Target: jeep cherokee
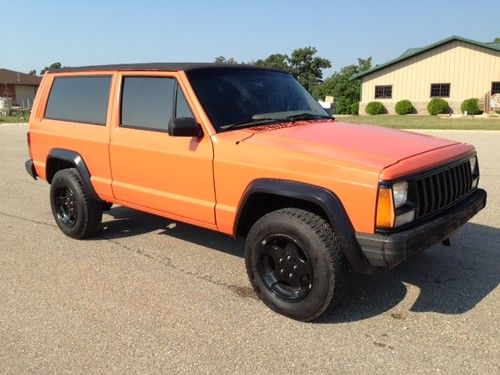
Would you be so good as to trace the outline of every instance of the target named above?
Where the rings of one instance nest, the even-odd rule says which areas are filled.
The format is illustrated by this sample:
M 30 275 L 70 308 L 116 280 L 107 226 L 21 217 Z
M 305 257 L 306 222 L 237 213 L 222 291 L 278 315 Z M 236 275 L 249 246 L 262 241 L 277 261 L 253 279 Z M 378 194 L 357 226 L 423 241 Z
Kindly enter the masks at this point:
M 156 63 L 65 68 L 45 74 L 36 97 L 27 134 L 30 158 L 26 163 L 27 173 L 50 183 L 50 203 L 55 221 L 64 234 L 77 239 L 95 236 L 100 229 L 103 211 L 117 204 L 239 237 L 246 237 L 245 262 L 251 285 L 264 303 L 275 311 L 295 319 L 306 321 L 315 319 L 343 295 L 347 272 L 377 273 L 391 268 L 416 252 L 448 239 L 452 233 L 486 205 L 486 192 L 478 187 L 479 168 L 475 149 L 470 145 L 429 136 L 379 127 L 335 121 L 292 76 L 279 70 L 241 65 L 178 63 Z

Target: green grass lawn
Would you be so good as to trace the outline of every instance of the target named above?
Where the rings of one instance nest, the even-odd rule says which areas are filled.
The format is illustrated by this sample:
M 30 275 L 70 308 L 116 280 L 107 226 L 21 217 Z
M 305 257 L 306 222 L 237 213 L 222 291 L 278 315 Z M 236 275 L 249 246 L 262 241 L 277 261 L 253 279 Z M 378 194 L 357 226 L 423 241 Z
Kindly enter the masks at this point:
M 500 117 L 480 118 L 443 118 L 436 116 L 430 116 L 408 115 L 404 116 L 398 115 L 377 115 L 373 116 L 365 115 L 360 116 L 340 116 L 336 117 L 336 121 L 343 122 L 371 124 L 394 128 L 405 129 L 445 129 L 468 130 L 500 130 Z
M 4 123 L 27 123 L 29 120 L 29 114 L 27 114 L 26 117 L 18 116 L 4 116 L 0 115 L 0 125 Z
M 500 117 L 482 118 L 443 118 L 436 116 L 426 116 L 408 115 L 404 116 L 396 115 L 380 115 L 372 116 L 364 115 L 362 116 L 337 116 L 336 120 L 340 122 L 360 123 L 377 125 L 394 128 L 405 129 L 435 129 L 478 130 L 500 130 Z M 21 116 L 0 116 L 0 125 L 3 123 L 27 123 L 29 119 L 29 114 L 24 118 Z

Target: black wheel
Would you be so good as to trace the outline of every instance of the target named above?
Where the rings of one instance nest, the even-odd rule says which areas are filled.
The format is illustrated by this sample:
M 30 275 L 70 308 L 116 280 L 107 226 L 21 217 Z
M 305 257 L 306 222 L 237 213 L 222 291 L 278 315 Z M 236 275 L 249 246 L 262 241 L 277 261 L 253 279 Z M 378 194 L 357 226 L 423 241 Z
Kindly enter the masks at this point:
M 348 267 L 339 242 L 330 224 L 321 217 L 311 212 L 293 208 L 286 208 L 269 213 L 258 220 L 251 229 L 247 237 L 245 249 L 245 258 L 247 271 L 254 290 L 267 306 L 279 313 L 300 321 L 309 321 L 318 317 L 328 308 L 331 303 L 339 300 L 345 289 L 344 281 L 348 272 Z
M 87 238 L 96 234 L 100 228 L 102 217 L 102 206 L 101 202 L 95 200 L 90 197 L 86 187 L 76 169 L 72 168 L 60 170 L 54 175 L 51 186 L 50 193 L 51 208 L 55 220 L 60 229 L 68 236 L 73 238 L 80 239 Z

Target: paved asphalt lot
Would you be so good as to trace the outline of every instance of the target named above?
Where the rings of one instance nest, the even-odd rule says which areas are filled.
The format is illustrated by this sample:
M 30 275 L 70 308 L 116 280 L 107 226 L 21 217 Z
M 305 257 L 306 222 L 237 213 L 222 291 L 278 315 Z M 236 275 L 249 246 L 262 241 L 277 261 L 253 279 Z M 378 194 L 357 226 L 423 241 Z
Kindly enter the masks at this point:
M 499 349 L 500 211 L 500 132 L 432 132 L 436 135 L 473 143 L 478 149 L 482 175 L 480 185 L 489 191 L 488 206 L 452 238 L 452 248 L 436 246 L 383 276 L 356 278 L 345 303 L 316 323 L 300 323 L 273 313 L 257 300 L 249 285 L 244 267 L 243 244 L 218 234 L 118 207 L 105 216 L 103 234 L 95 240 L 77 241 L 65 237 L 54 224 L 48 201 L 49 184 L 32 180 L 23 169 L 27 153 L 25 143 L 26 125 L 0 125 L 0 373 L 203 373 L 453 373 L 500 373 Z

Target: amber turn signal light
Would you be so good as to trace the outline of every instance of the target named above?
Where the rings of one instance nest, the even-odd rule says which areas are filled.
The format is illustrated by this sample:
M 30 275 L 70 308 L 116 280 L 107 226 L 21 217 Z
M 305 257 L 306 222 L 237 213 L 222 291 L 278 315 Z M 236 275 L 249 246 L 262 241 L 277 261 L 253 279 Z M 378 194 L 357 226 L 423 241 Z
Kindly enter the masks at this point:
M 377 228 L 394 228 L 394 209 L 392 193 L 392 189 L 389 187 L 379 186 L 377 206 L 376 224 Z

